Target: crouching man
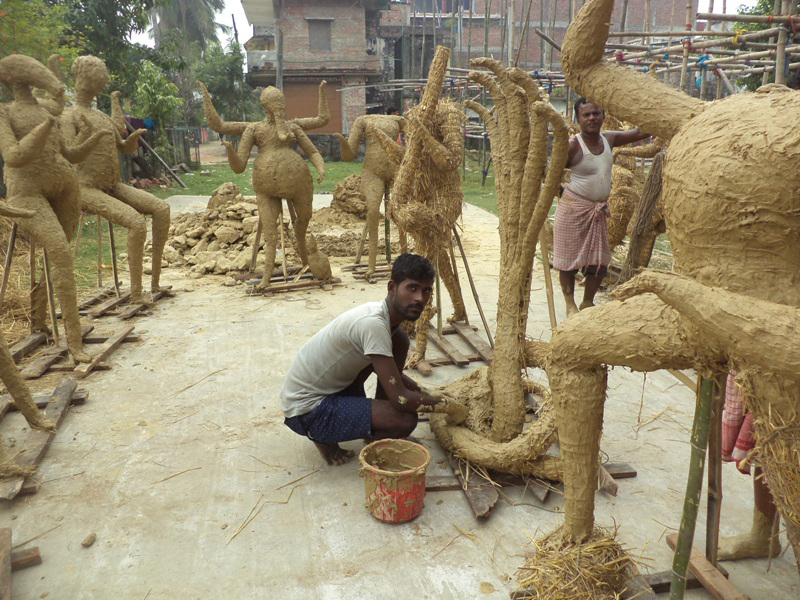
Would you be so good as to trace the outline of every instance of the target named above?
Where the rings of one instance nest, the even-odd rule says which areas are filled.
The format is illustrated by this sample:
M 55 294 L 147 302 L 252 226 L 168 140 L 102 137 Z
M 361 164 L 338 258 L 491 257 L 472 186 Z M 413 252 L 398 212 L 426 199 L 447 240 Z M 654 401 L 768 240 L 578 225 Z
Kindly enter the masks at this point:
M 328 324 L 301 347 L 291 364 L 281 390 L 281 406 L 285 416 L 285 424 L 294 432 L 307 437 L 314 443 L 328 464 L 337 465 L 346 463 L 354 454 L 338 446 L 340 442 L 362 439 L 404 438 L 411 434 L 417 425 L 417 410 L 421 405 L 433 406 L 440 401 L 423 395 L 414 381 L 402 374 L 409 347 L 408 335 L 400 325 L 403 321 L 417 321 L 432 295 L 435 272 L 431 264 L 423 257 L 411 254 L 401 254 L 394 262 L 384 301 L 366 303 L 347 311 Z M 374 399 L 366 398 L 364 382 L 373 371 L 377 375 L 378 383 Z

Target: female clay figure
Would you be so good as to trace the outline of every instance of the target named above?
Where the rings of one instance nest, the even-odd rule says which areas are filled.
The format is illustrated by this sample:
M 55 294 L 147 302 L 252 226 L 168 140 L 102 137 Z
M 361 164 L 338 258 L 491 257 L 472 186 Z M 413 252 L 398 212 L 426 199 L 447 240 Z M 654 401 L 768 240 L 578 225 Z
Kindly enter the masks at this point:
M 104 131 L 110 133 L 91 152 L 87 159 L 78 165 L 82 209 L 128 229 L 127 243 L 128 259 L 131 282 L 131 303 L 143 302 L 142 281 L 142 260 L 147 231 L 145 215 L 152 215 L 153 223 L 151 292 L 159 291 L 162 252 L 167 239 L 170 220 L 170 209 L 167 203 L 144 191 L 121 183 L 117 151 L 129 154 L 135 153 L 139 138 L 147 129 L 139 129 L 123 141 L 119 132 L 125 130 L 117 93 L 112 94 L 112 104 L 117 120 L 113 120 L 101 111 L 92 108 L 92 101 L 104 88 L 109 78 L 105 65 L 99 58 L 83 55 L 74 61 L 71 71 L 76 80 L 76 105 L 67 110 L 61 118 L 62 128 L 68 143 L 78 137 L 88 122 L 94 131 Z
M 11 207 L 33 211 L 31 218 L 14 219 L 18 226 L 44 248 L 52 264 L 53 283 L 60 303 L 69 351 L 77 362 L 89 361 L 89 356 L 83 351 L 72 259 L 69 242 L 77 224 L 80 212 L 77 175 L 71 164 L 83 160 L 97 143 L 110 132 L 98 131 L 88 136 L 88 124 L 75 146 L 67 145 L 54 118 L 63 110 L 63 86 L 49 70 L 33 58 L 21 55 L 11 55 L 0 59 L 0 81 L 11 87 L 14 97 L 14 102 L 3 106 L 0 112 L 0 152 L 5 163 L 4 177 L 8 193 L 8 202 Z M 32 86 L 51 94 L 52 101 L 39 101 L 32 95 Z
M 237 152 L 230 143 L 225 142 L 229 164 L 234 172 L 241 173 L 245 170 L 251 150 L 254 144 L 258 149 L 253 171 L 253 188 L 256 193 L 260 220 L 265 236 L 265 265 L 262 281 L 259 287 L 263 289 L 269 287 L 279 234 L 278 225 L 282 200 L 286 199 L 295 213 L 293 225 L 297 241 L 298 250 L 303 266 L 308 265 L 308 255 L 306 245 L 306 232 L 312 213 L 313 183 L 309 170 L 300 155 L 291 148 L 296 141 L 318 172 L 317 182 L 321 182 L 325 174 L 323 159 L 299 125 L 285 120 L 285 98 L 281 91 L 273 87 L 267 87 L 259 98 L 266 117 L 258 123 L 248 123 L 243 131 Z M 216 115 L 205 87 L 198 81 L 204 93 L 204 107 L 207 120 L 216 131 L 226 133 L 226 123 L 212 117 Z

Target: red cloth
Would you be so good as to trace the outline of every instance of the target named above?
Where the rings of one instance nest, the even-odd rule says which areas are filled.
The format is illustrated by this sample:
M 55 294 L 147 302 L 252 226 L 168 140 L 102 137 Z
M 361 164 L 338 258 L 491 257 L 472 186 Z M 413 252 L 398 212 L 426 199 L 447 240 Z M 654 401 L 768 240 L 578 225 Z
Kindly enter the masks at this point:
M 736 372 L 732 370 L 727 377 L 726 384 L 725 406 L 722 418 L 722 441 L 721 446 L 722 460 L 726 462 L 735 462 L 738 470 L 743 473 L 750 474 L 750 462 L 740 466 L 740 464 L 748 455 L 755 445 L 751 414 L 744 409 L 744 395 L 741 389 L 736 386 L 734 379 Z
M 594 202 L 565 189 L 556 209 L 554 224 L 554 268 L 560 271 L 574 271 L 589 266 L 609 266 L 611 255 L 608 240 L 606 217 L 610 215 L 607 202 Z

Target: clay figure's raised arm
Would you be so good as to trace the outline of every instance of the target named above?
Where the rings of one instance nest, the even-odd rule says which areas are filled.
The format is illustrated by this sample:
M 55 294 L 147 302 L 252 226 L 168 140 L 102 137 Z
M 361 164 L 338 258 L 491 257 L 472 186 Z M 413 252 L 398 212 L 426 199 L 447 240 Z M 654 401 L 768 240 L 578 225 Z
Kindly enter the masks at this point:
M 119 99 L 120 95 L 120 91 L 115 91 L 110 94 L 111 100 L 111 120 L 117 130 L 120 134 L 124 134 L 127 130 L 127 126 L 121 108 Z
M 51 117 L 34 128 L 18 142 L 8 119 L 7 110 L 4 106 L 0 111 L 0 154 L 7 165 L 11 167 L 21 167 L 36 159 L 44 147 L 48 136 L 56 122 L 55 117 Z
M 463 136 L 459 114 L 455 111 L 448 111 L 445 121 L 440 127 L 443 138 L 442 142 L 438 141 L 430 132 L 416 117 L 411 117 L 417 128 L 417 132 L 421 137 L 426 150 L 434 162 L 436 166 L 446 171 L 452 171 L 460 165 L 463 152 Z
M 318 174 L 317 181 L 319 183 L 323 181 L 325 174 L 325 168 L 324 161 L 321 155 L 314 145 L 300 127 L 294 124 L 290 124 L 290 130 L 293 134 L 298 144 L 315 168 Z
M 48 93 L 50 97 L 42 98 L 37 98 L 37 102 L 51 114 L 56 117 L 61 115 L 65 106 L 65 88 L 62 84 L 56 87 L 50 86 L 44 88 Z M 56 78 L 59 83 L 61 82 L 60 73 L 57 66 L 59 58 L 57 55 L 50 55 L 48 62 L 48 67 L 50 71 Z
M 140 128 L 130 133 L 124 140 L 117 134 L 117 139 L 116 144 L 118 151 L 124 154 L 132 154 L 136 152 L 138 145 L 139 139 L 142 135 L 146 134 L 148 130 L 145 128 Z
M 242 136 L 248 126 L 248 122 L 227 122 L 222 120 L 216 110 L 206 87 L 202 82 L 198 81 L 196 83 L 201 90 L 203 98 L 203 106 L 205 117 L 212 130 L 220 134 L 229 135 Z
M 306 131 L 323 127 L 330 121 L 331 116 L 328 104 L 326 92 L 326 82 L 324 79 L 319 86 L 318 111 L 318 115 L 314 117 L 296 118 L 289 121 Z
M 229 166 L 235 173 L 240 174 L 246 169 L 251 150 L 255 142 L 255 135 L 254 128 L 251 124 L 244 131 L 238 146 L 238 151 L 227 141 L 222 142 L 226 149 Z
M 398 145 L 395 140 L 391 138 L 384 132 L 380 130 L 371 124 L 367 124 L 366 128 L 369 134 L 375 137 L 391 161 L 398 165 L 402 163 L 403 158 L 405 154 L 405 148 Z
M 640 158 L 653 158 L 662 150 L 664 145 L 662 140 L 656 137 L 656 141 L 652 143 L 639 146 L 628 146 L 616 148 L 612 151 L 614 156 L 626 156 Z
M 357 154 L 359 145 L 365 134 L 369 121 L 363 115 L 354 121 L 353 126 L 347 139 L 340 133 L 335 134 L 339 141 L 342 160 L 346 162 L 350 162 L 354 160 Z
M 75 164 L 84 161 L 103 136 L 115 134 L 114 132 L 107 130 L 94 131 L 93 127 L 85 116 L 80 115 L 82 122 L 82 126 L 77 129 L 77 136 L 74 140 L 74 144 L 69 142 L 59 128 L 58 137 L 61 154 L 71 163 Z

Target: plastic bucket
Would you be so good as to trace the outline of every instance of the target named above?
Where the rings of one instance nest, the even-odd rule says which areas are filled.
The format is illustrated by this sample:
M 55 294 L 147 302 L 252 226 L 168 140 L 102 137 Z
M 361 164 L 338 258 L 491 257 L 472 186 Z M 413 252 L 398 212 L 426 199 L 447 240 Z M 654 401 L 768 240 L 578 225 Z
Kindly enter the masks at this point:
M 424 504 L 426 469 L 431 460 L 430 453 L 421 445 L 403 439 L 387 439 L 376 441 L 364 447 L 359 455 L 361 466 L 359 473 L 365 480 L 366 507 L 375 518 L 387 523 L 402 523 L 412 520 L 420 514 Z

